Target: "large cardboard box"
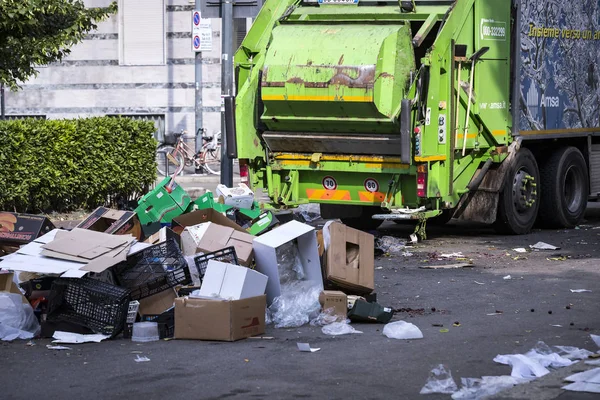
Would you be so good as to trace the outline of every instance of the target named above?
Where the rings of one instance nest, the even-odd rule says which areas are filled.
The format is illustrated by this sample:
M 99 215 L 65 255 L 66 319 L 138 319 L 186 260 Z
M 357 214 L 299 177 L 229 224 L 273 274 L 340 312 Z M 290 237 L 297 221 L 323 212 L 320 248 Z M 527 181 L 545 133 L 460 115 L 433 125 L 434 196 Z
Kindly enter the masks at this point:
M 321 265 L 319 258 L 317 241 L 314 227 L 295 221 L 291 221 L 268 232 L 254 239 L 253 244 L 256 263 L 256 270 L 268 276 L 269 278 L 266 291 L 268 304 L 270 305 L 276 297 L 281 294 L 281 281 L 278 266 L 278 248 L 291 242 L 296 241 L 298 248 L 298 255 L 302 265 L 306 280 L 313 282 L 315 286 L 323 288 Z
M 100 232 L 119 235 L 130 234 L 136 238 L 136 240 L 141 240 L 143 235 L 139 219 L 136 213 L 132 211 L 125 211 L 115 210 L 104 207 L 98 207 L 83 221 L 76 227 L 79 228 Z
M 255 297 L 230 301 L 190 298 L 176 298 L 175 303 L 175 339 L 191 339 L 225 341 L 234 341 L 265 333 L 265 321 L 266 295 Z
M 42 216 L 26 214 L 22 214 L 0 211 L 0 244 L 11 245 L 26 244 L 56 228 L 48 218 Z
M 351 228 L 337 222 L 333 222 L 329 226 L 330 243 L 326 253 L 325 279 L 327 288 L 341 288 L 346 294 L 362 294 L 369 293 L 374 290 L 374 239 L 373 235 Z
M 157 315 L 162 313 L 174 306 L 174 302 L 177 297 L 176 293 L 174 289 L 171 288 L 140 300 L 139 313 L 142 315 Z
M 191 256 L 201 252 L 209 253 L 221 250 L 227 247 L 234 247 L 240 265 L 249 266 L 253 260 L 253 252 L 252 243 L 255 236 L 242 232 L 240 232 L 232 228 L 209 222 L 185 228 L 181 234 L 182 251 L 184 255 Z
M 191 204 L 191 199 L 186 191 L 175 182 L 171 182 L 171 178 L 167 177 L 154 189 L 139 200 L 135 213 L 137 214 L 143 229 L 145 235 L 148 236 L 158 231 L 161 227 L 161 223 L 170 223 L 172 219 L 188 211 Z
M 245 267 L 225 263 L 214 260 L 210 260 L 200 289 L 200 296 L 205 297 L 219 297 L 225 299 L 238 300 L 262 295 L 265 293 L 268 277 L 260 273 Z

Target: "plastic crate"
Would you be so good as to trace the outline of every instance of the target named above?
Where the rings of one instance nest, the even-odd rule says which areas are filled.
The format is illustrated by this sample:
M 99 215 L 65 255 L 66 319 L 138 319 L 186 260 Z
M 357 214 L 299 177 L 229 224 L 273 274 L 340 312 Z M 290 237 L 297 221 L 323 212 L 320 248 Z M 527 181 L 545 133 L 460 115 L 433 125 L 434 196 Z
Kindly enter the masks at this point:
M 157 322 L 159 331 L 159 338 L 161 339 L 170 338 L 174 337 L 175 324 L 174 315 L 174 307 L 160 314 L 156 315 L 151 314 L 147 314 L 142 316 L 142 321 Z
M 145 298 L 175 286 L 188 284 L 192 281 L 190 272 L 187 263 L 180 250 L 175 240 L 171 238 L 165 242 L 149 247 L 128 257 L 126 261 L 120 263 L 113 268 L 119 285 L 131 290 L 131 299 L 138 300 Z
M 202 282 L 209 261 L 212 260 L 238 265 L 239 265 L 236 253 L 234 247 L 228 247 L 221 250 L 214 252 L 203 254 L 196 257 L 194 259 L 195 264 L 199 274 L 200 279 Z
M 53 282 L 49 298 L 47 320 L 53 322 L 67 322 L 86 327 L 94 332 L 109 335 L 113 337 L 120 333 L 124 326 L 127 316 L 129 301 L 129 290 L 89 278 L 75 279 L 60 278 Z

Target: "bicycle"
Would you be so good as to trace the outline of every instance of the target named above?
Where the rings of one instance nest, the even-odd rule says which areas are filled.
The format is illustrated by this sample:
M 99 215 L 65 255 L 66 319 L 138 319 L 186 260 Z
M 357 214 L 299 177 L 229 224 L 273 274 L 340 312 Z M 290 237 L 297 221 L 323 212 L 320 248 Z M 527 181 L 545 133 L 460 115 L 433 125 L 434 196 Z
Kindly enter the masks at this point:
M 166 176 L 175 171 L 175 175 L 179 174 L 184 168 L 193 166 L 196 173 L 204 173 L 205 171 L 211 174 L 220 175 L 221 161 L 221 133 L 219 132 L 211 136 L 204 136 L 205 130 L 202 128 L 202 139 L 203 143 L 201 149 L 197 152 L 182 140 L 185 133 L 184 129 L 178 134 L 174 134 L 177 139 L 175 146 L 165 144 L 159 147 L 156 152 L 156 156 L 157 170 L 160 175 Z

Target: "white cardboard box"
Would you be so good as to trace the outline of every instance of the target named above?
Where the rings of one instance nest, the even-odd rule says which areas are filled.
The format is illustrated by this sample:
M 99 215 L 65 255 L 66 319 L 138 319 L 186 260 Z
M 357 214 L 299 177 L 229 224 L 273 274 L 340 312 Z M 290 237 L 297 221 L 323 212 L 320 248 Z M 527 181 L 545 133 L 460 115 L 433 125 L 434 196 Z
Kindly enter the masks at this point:
M 260 273 L 245 267 L 220 262 L 214 260 L 210 260 L 200 289 L 200 296 L 205 297 L 217 297 L 230 300 L 239 300 L 264 295 L 267 284 L 268 277 Z
M 238 187 L 230 188 L 224 185 L 219 184 L 216 189 L 217 198 L 223 197 L 224 204 L 235 207 L 248 209 L 252 207 L 254 200 L 254 193 L 250 190 L 248 186 L 242 183 L 238 183 Z
M 322 271 L 319 256 L 315 229 L 309 225 L 301 223 L 297 221 L 291 221 L 254 239 L 253 243 L 253 247 L 255 254 L 256 270 L 269 277 L 266 290 L 267 298 L 267 304 L 269 305 L 273 302 L 274 298 L 281 294 L 281 287 L 278 269 L 277 254 L 277 248 L 297 238 L 299 256 L 301 260 L 306 278 L 306 280 L 311 281 L 323 289 Z

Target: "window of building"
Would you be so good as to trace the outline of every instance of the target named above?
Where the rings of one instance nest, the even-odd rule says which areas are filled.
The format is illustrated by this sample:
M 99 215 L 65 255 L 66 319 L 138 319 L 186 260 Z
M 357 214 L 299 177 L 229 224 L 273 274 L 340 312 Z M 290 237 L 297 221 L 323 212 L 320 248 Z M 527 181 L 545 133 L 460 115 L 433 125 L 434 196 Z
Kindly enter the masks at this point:
M 120 65 L 165 65 L 165 7 L 164 0 L 119 0 L 119 57 Z

